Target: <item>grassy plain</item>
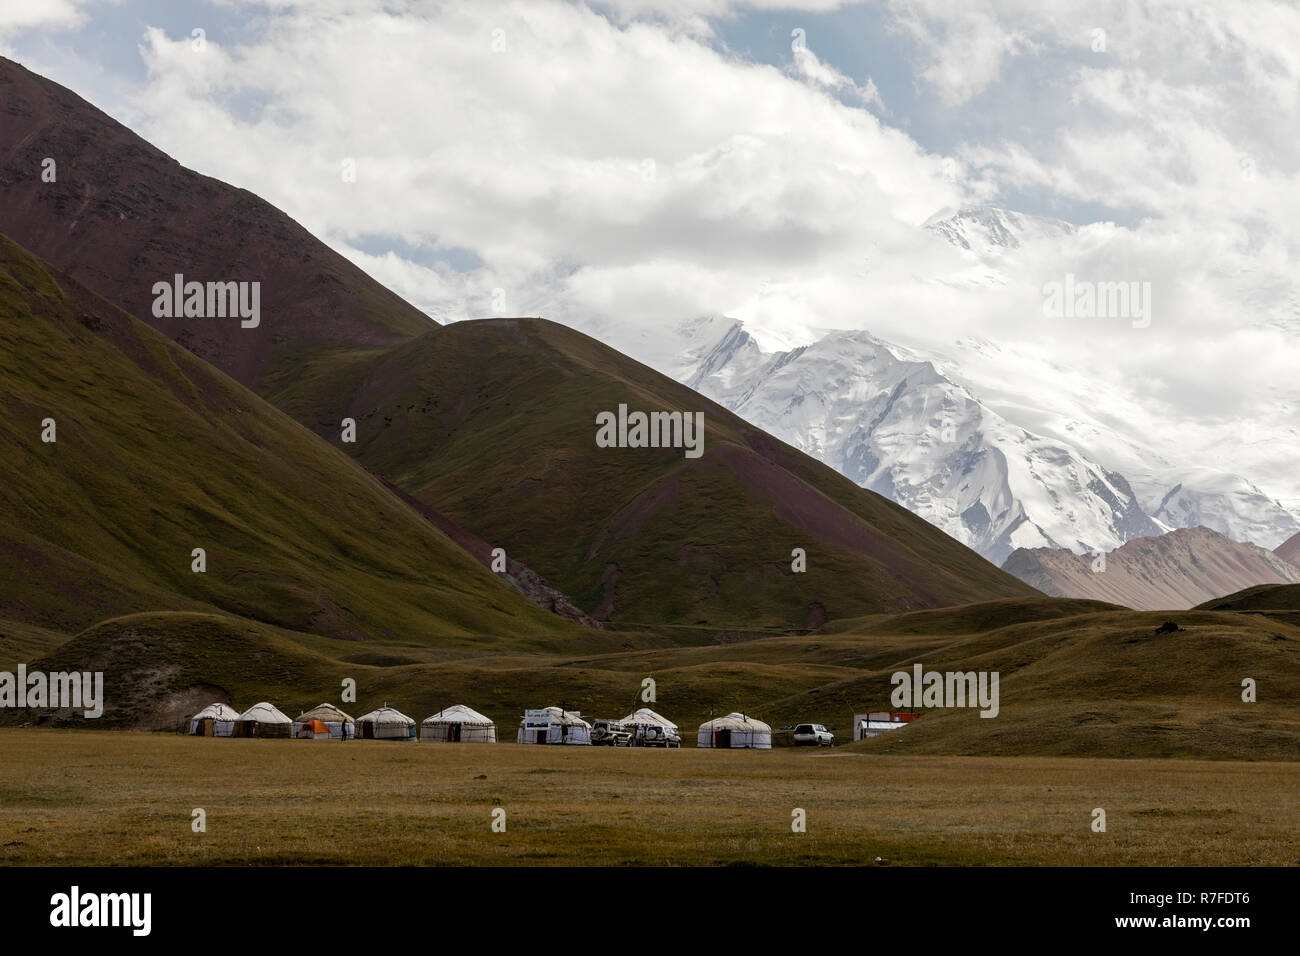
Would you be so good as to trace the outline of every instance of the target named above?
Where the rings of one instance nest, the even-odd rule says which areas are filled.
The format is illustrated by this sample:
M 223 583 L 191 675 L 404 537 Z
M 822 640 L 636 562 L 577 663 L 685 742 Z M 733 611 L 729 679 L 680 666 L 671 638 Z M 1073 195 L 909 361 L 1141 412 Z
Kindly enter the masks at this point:
M 855 753 L 847 750 L 746 752 L 611 750 L 602 748 L 194 738 L 129 732 L 0 729 L 0 865 L 462 864 L 467 865 L 753 865 L 864 864 L 883 867 L 918 865 L 1300 865 L 1297 842 L 1300 763 L 1009 757 L 918 757 Z M 793 809 L 807 811 L 807 833 L 791 832 Z M 207 833 L 192 833 L 191 812 L 206 810 Z M 1096 806 L 1107 812 L 1107 832 L 1090 830 Z M 491 832 L 495 807 L 506 810 L 506 833 Z

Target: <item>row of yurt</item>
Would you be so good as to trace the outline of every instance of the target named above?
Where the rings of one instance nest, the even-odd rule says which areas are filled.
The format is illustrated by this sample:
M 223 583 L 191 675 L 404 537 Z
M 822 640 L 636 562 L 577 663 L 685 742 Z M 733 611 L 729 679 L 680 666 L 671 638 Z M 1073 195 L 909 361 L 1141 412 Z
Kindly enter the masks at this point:
M 772 731 L 769 725 L 740 713 L 732 713 L 722 717 L 716 718 L 701 725 L 698 730 L 697 747 L 705 748 L 760 749 L 771 749 L 772 741 Z
M 323 703 L 291 720 L 270 703 L 260 702 L 241 714 L 225 703 L 212 703 L 189 719 L 190 735 L 241 737 L 292 737 L 302 739 L 352 739 L 417 740 L 417 723 L 386 703 L 382 707 L 355 719 L 333 704 Z M 487 717 L 463 705 L 454 705 L 427 718 L 420 727 L 419 739 L 432 742 L 496 742 L 496 725 Z
M 516 742 L 523 744 L 591 745 L 591 726 L 577 714 L 553 706 L 544 708 L 526 711 L 519 725 Z
M 335 706 L 324 702 L 293 721 L 268 702 L 259 702 L 240 715 L 224 703 L 212 703 L 190 718 L 189 734 L 205 736 L 335 738 L 417 740 L 417 722 L 386 704 L 355 720 Z M 591 726 L 578 715 L 556 706 L 526 711 L 517 731 L 518 744 L 590 745 Z M 463 705 L 455 705 L 427 718 L 418 727 L 418 739 L 429 742 L 496 742 L 495 725 L 489 718 Z M 767 724 L 738 712 L 703 723 L 698 729 L 697 746 L 701 748 L 739 749 L 771 749 L 771 728 Z M 622 719 L 621 724 L 650 740 L 656 735 L 677 735 L 678 726 L 649 708 L 641 708 Z
M 292 736 L 301 739 L 350 739 L 356 736 L 356 720 L 334 705 L 329 703 L 323 703 L 301 714 L 292 724 Z
M 496 743 L 495 723 L 485 716 L 464 705 L 455 705 L 427 718 L 420 724 L 420 742 L 485 743 Z

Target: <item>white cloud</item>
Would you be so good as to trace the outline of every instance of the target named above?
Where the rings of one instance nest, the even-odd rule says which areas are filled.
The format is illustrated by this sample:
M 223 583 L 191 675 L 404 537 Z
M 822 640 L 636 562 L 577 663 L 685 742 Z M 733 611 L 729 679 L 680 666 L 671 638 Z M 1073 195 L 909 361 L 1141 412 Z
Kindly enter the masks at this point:
M 1141 441 L 1189 459 L 1234 446 L 1234 423 L 1249 418 L 1267 428 L 1297 405 L 1292 341 L 1300 328 L 1293 264 L 1300 249 L 1300 11 L 1288 3 L 1228 0 L 1194 8 L 1170 1 L 882 0 L 914 56 L 919 96 L 959 130 L 975 114 L 996 120 L 992 134 L 957 135 L 953 157 L 937 156 L 866 108 L 883 106 L 872 79 L 804 48 L 775 66 L 741 60 L 711 46 L 715 19 L 765 5 L 814 12 L 840 3 L 626 0 L 590 7 L 545 0 L 512 3 L 316 2 L 308 4 L 227 0 L 236 10 L 256 10 L 267 25 L 246 45 L 193 51 L 188 38 L 151 30 L 140 41 L 149 79 L 130 101 L 128 123 L 184 163 L 264 195 L 429 313 L 446 320 L 490 313 L 493 289 L 504 290 L 510 311 L 577 323 L 653 327 L 707 312 L 743 317 L 774 348 L 803 343 L 818 329 L 861 326 L 905 344 L 941 351 L 974 334 L 1002 344 L 984 356 L 980 382 L 1010 403 L 1016 390 L 1065 415 L 1093 407 Z M 1012 195 L 1114 211 L 1122 225 L 1100 223 L 1024 250 L 996 268 L 974 262 L 916 226 L 938 209 Z M 1070 273 L 1097 281 L 1150 281 L 1155 309 L 1151 328 L 1042 322 L 1042 285 Z M 1287 495 L 1300 498 L 1288 450 L 1257 442 L 1240 454 Z M 464 274 L 451 271 L 437 252 L 468 249 L 483 265 Z M 377 235 L 398 238 L 410 256 L 362 252 Z M 357 182 L 343 182 L 341 163 L 355 160 Z
M 390 234 L 471 249 L 495 272 L 522 284 L 565 263 L 591 272 L 653 262 L 689 264 L 730 274 L 721 287 L 733 288 L 772 270 L 791 272 L 855 254 L 868 238 L 881 243 L 961 195 L 942 179 L 939 161 L 865 111 L 845 106 L 822 90 L 853 83 L 820 66 L 808 83 L 793 79 L 774 67 L 729 59 L 695 38 L 639 22 L 620 27 L 581 7 L 534 2 L 499 6 L 455 5 L 435 16 L 370 14 L 352 19 L 291 14 L 275 18 L 265 43 L 227 51 L 212 42 L 199 54 L 185 40 L 150 31 L 142 46 L 151 81 L 135 102 L 135 124 L 182 162 L 256 190 L 335 243 L 359 235 Z M 695 296 L 684 286 L 681 299 L 705 306 L 719 284 L 706 283 Z M 266 103 L 252 122 L 239 117 L 238 103 Z M 358 181 L 343 183 L 338 164 L 354 158 Z
M 23 0 L 23 2 L 7 3 L 0 7 L 0 36 L 33 29 L 66 29 L 82 22 L 85 16 L 84 8 L 96 2 L 105 2 L 105 0 Z

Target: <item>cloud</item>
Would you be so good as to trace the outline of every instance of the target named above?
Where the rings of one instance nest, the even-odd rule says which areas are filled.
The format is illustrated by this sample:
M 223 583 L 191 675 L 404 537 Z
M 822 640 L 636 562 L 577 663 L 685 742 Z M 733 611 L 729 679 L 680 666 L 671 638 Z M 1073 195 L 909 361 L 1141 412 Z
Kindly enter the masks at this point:
M 833 92 L 847 94 L 866 104 L 884 107 L 878 90 L 873 81 L 869 78 L 860 86 L 847 76 L 820 60 L 814 52 L 805 45 L 803 31 L 797 27 L 794 34 L 797 38 L 792 46 L 795 73 L 815 86 Z
M 257 25 L 229 43 L 215 30 L 201 52 L 184 35 L 153 28 L 137 39 L 148 77 L 115 114 L 185 164 L 259 193 L 431 314 L 446 321 L 491 313 L 503 295 L 509 311 L 639 334 L 697 314 L 741 317 L 771 348 L 803 343 L 823 329 L 854 327 L 942 355 L 974 335 L 1000 347 L 963 358 L 986 393 L 1070 417 L 1097 407 L 1159 453 L 1189 458 L 1233 444 L 1233 420 L 1279 421 L 1298 401 L 1292 373 L 1300 315 L 1293 270 L 1300 244 L 1300 12 L 1288 3 L 1228 0 L 1196 8 L 1166 0 L 971 0 L 881 0 L 914 73 L 916 98 L 910 104 L 872 63 L 891 110 L 862 66 L 836 61 L 834 47 L 781 46 L 773 63 L 730 54 L 713 36 L 720 18 L 751 15 L 762 7 L 834 12 L 841 3 L 622 1 L 587 6 L 557 1 L 455 3 L 223 0 L 228 10 L 257 14 Z M 1098 222 L 986 263 L 917 227 L 939 208 L 1024 201 L 1097 211 Z M 1069 274 L 1090 281 L 1151 282 L 1153 324 L 1043 322 L 1042 287 Z M 1242 452 L 1242 463 L 1276 475 L 1300 498 L 1300 480 L 1263 441 Z M 927 129 L 944 132 L 953 148 L 923 146 Z
M 828 87 L 870 99 L 873 87 L 859 87 L 807 54 L 798 75 L 725 56 L 699 39 L 646 23 L 616 24 L 583 7 L 536 2 L 497 6 L 455 5 L 430 14 L 418 3 L 399 16 L 378 8 L 353 17 L 326 18 L 294 11 L 273 17 L 263 43 L 227 50 L 211 40 L 197 53 L 188 40 L 149 30 L 141 46 L 150 81 L 132 105 L 136 126 L 187 165 L 254 189 L 336 244 L 360 235 L 386 234 L 472 250 L 501 281 L 521 284 L 563 273 L 566 262 L 590 274 L 650 262 L 686 264 L 733 274 L 725 284 L 705 283 L 692 301 L 702 309 L 716 289 L 774 271 L 796 273 L 905 231 L 943 202 L 960 203 L 961 194 L 942 178 L 941 162 L 900 132 L 826 94 Z M 344 182 L 339 171 L 345 159 L 355 162 L 356 182 Z
M 83 21 L 86 14 L 83 8 L 93 4 L 97 0 L 23 0 L 25 2 L 0 5 L 0 35 L 11 34 L 33 29 L 66 29 Z

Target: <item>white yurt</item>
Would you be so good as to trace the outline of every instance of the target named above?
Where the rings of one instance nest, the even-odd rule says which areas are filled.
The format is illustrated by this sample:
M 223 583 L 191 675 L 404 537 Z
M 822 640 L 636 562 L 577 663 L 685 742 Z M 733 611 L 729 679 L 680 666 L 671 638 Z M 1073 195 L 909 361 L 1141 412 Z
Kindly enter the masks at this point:
M 322 703 L 303 713 L 293 721 L 292 734 L 295 738 L 304 737 L 310 732 L 315 738 L 327 736 L 336 739 L 350 739 L 356 736 L 355 720 L 335 705 L 328 703 Z M 327 731 L 324 735 L 315 727 L 315 723 L 323 724 Z M 304 731 L 305 725 L 309 730 Z
M 740 713 L 732 713 L 722 717 L 713 719 L 701 725 L 698 731 L 697 746 L 701 748 L 765 749 L 771 749 L 771 726 Z
M 464 705 L 454 705 L 427 718 L 421 723 L 419 739 L 424 742 L 461 742 L 496 743 L 496 730 L 494 722 L 489 718 Z
M 385 703 L 382 707 L 362 716 L 355 721 L 358 739 L 414 740 L 416 736 L 417 725 L 415 721 Z
M 642 707 L 620 720 L 626 730 L 632 732 L 634 740 L 645 738 L 650 739 L 666 734 L 678 734 L 679 729 L 676 724 L 649 708 Z
M 591 725 L 575 713 L 563 711 L 560 707 L 549 707 L 526 711 L 518 729 L 517 744 L 555 744 L 590 745 Z
M 189 730 L 190 735 L 221 737 L 229 737 L 234 735 L 235 725 L 241 715 L 229 704 L 214 702 L 197 713 L 190 719 Z
M 234 737 L 290 737 L 292 720 L 268 702 L 259 702 L 239 716 L 236 723 Z

